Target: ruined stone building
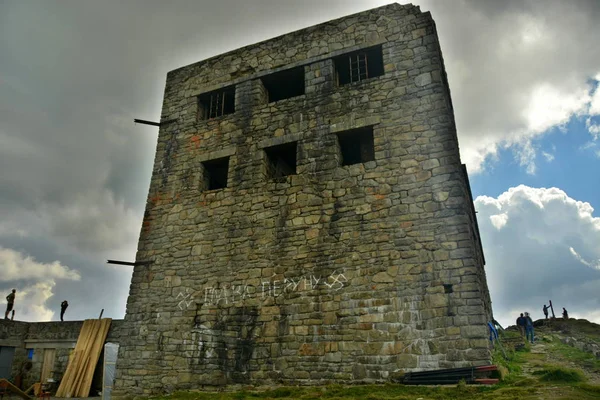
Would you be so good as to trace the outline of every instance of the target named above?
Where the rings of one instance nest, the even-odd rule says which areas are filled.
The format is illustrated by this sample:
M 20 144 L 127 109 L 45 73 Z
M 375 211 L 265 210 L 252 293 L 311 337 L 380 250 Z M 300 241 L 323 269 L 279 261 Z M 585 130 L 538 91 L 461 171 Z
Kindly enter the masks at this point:
M 273 383 L 314 384 L 329 382 L 384 382 L 396 372 L 487 364 L 491 361 L 486 323 L 491 317 L 491 304 L 485 277 L 483 256 L 466 169 L 461 163 L 451 99 L 436 30 L 431 15 L 412 5 L 393 4 L 324 23 L 230 52 L 168 72 L 155 161 L 137 255 L 138 264 L 134 270 L 120 344 L 115 395 L 134 395 L 208 386 Z

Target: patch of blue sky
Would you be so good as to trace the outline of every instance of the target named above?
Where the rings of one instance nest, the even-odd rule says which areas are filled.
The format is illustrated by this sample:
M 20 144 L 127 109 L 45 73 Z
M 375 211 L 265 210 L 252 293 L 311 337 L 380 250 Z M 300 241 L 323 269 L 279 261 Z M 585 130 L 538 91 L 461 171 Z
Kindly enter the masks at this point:
M 516 156 L 518 149 L 512 147 L 500 149 L 495 158 L 486 160 L 483 170 L 479 173 L 470 175 L 470 180 L 474 197 L 481 195 L 496 197 L 510 188 L 522 184 L 532 187 L 556 187 L 565 191 L 570 198 L 590 203 L 595 210 L 594 215 L 600 215 L 600 141 L 594 141 L 586 126 L 586 117 L 582 118 L 572 118 L 566 126 L 562 129 L 555 128 L 539 138 L 534 140 L 532 144 L 536 151 L 536 170 L 534 174 L 528 174 L 525 166 L 520 165 L 519 160 Z

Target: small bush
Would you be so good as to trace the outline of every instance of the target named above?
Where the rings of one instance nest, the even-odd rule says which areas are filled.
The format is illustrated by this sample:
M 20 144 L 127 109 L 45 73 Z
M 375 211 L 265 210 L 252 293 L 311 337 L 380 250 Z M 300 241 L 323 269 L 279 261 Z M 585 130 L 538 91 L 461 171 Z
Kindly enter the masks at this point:
M 544 368 L 541 370 L 534 372 L 534 375 L 540 375 L 540 381 L 551 382 L 573 383 L 578 382 L 582 382 L 587 380 L 581 371 L 562 367 L 554 366 L 550 366 Z
M 277 389 L 267 392 L 269 397 L 276 398 L 283 398 L 290 397 L 292 394 L 292 390 L 288 388 L 277 388 Z

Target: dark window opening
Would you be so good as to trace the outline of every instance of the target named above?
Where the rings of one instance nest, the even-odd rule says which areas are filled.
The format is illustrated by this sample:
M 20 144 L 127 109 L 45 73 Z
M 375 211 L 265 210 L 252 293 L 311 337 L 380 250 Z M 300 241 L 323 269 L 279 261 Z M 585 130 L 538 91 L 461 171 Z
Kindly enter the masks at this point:
M 267 158 L 267 175 L 271 178 L 279 178 L 296 174 L 296 161 L 297 143 L 293 142 L 277 146 L 266 148 L 265 151 Z
M 199 119 L 204 120 L 210 119 L 234 113 L 235 109 L 235 87 L 230 87 L 224 89 L 202 94 L 198 97 Z
M 443 284 L 444 288 L 444 293 L 449 294 L 449 293 L 453 293 L 453 285 L 451 284 Z
M 217 159 L 203 162 L 204 170 L 204 180 L 206 189 L 210 190 L 226 188 L 227 186 L 229 163 L 229 157 L 224 157 L 226 158 Z
M 268 102 L 273 102 L 285 99 L 302 95 L 305 93 L 304 67 L 295 68 L 286 70 L 262 77 L 261 80 L 268 93 Z
M 342 160 L 342 165 L 349 165 L 368 162 L 375 160 L 374 151 L 373 126 L 350 130 L 338 133 L 338 139 L 340 147 Z
M 333 59 L 335 66 L 339 85 L 342 85 L 367 79 L 383 75 L 384 73 L 382 50 L 381 46 L 378 46 L 342 55 Z

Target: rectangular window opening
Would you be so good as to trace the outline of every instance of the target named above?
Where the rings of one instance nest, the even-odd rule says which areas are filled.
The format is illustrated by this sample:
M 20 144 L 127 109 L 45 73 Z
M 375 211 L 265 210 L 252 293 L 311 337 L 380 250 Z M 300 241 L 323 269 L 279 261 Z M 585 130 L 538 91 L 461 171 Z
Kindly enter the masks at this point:
M 262 77 L 261 80 L 268 93 L 268 103 L 277 101 L 302 95 L 305 93 L 305 86 L 304 67 L 299 67 L 282 71 Z
M 206 120 L 216 118 L 225 115 L 234 113 L 235 109 L 235 86 L 230 87 L 215 91 L 202 94 L 198 97 L 198 120 Z
M 339 56 L 333 59 L 337 75 L 338 85 L 344 85 L 349 83 L 356 82 L 383 75 L 384 71 L 382 49 L 381 45 L 357 51 Z
M 281 178 L 287 176 L 296 174 L 297 148 L 297 142 L 293 142 L 271 147 L 264 149 L 267 157 L 267 176 L 271 178 Z
M 202 164 L 204 168 L 204 175 L 205 189 L 208 190 L 222 189 L 227 187 L 228 176 L 229 162 L 229 157 L 224 157 L 226 158 L 222 158 L 203 162 Z
M 362 163 L 375 160 L 374 151 L 373 126 L 360 128 L 338 133 L 338 140 L 340 148 L 342 161 L 341 165 L 350 165 Z
M 444 288 L 444 293 L 449 294 L 449 293 L 453 293 L 453 285 L 451 284 L 443 284 Z

